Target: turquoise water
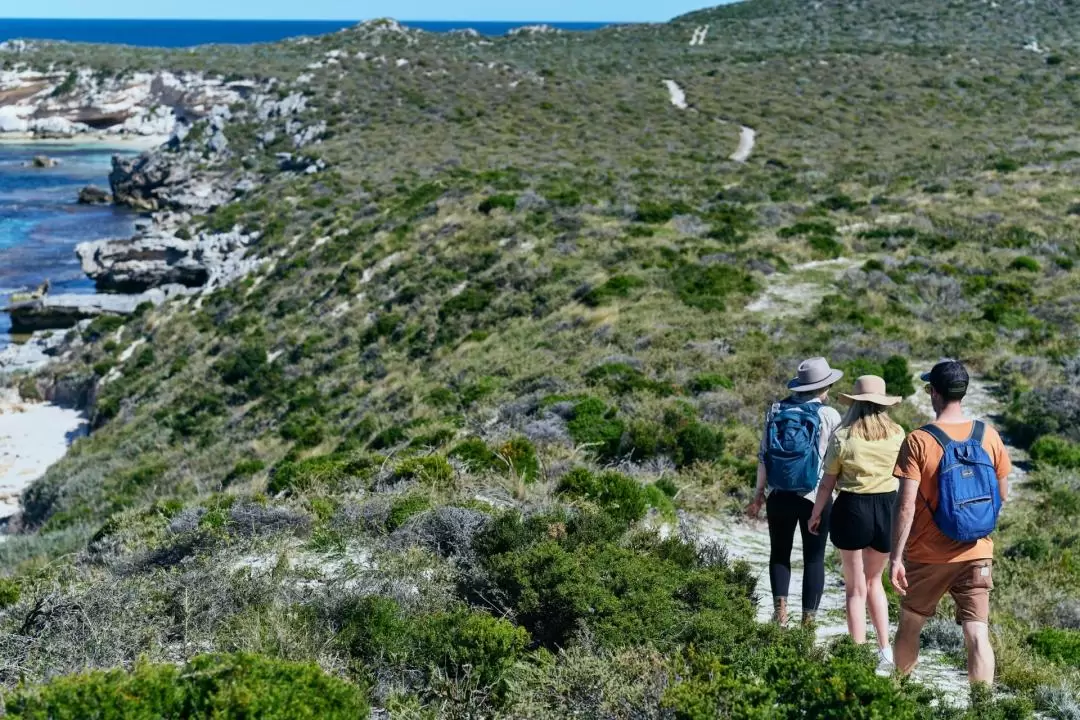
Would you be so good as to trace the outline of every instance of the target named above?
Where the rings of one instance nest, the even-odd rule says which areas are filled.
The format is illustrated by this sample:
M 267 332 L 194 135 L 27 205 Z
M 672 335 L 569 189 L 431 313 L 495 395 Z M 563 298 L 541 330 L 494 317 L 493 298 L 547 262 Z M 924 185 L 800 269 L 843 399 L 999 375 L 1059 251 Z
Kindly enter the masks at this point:
M 131 236 L 137 214 L 109 206 L 101 207 L 79 206 L 76 201 L 79 188 L 91 183 L 107 188 L 113 150 L 100 146 L 49 144 L 0 144 L 0 308 L 7 306 L 11 293 L 33 289 L 46 279 L 50 281 L 53 293 L 70 292 L 93 292 L 93 285 L 83 274 L 73 250 L 77 243 L 87 240 Z M 24 163 L 40 153 L 61 160 L 62 164 L 57 168 L 35 169 L 24 167 Z M 0 348 L 8 342 L 9 319 L 5 313 L 0 312 Z
M 17 38 L 62 40 L 80 42 L 169 47 L 184 47 L 205 44 L 247 44 L 278 41 L 290 37 L 331 33 L 355 25 L 357 21 L 337 21 L 165 20 L 135 19 L 113 20 L 77 19 L 0 19 L 0 41 Z M 586 31 L 605 27 L 608 23 L 584 22 L 567 22 L 413 21 L 402 21 L 406 25 L 431 32 L 441 32 L 469 28 L 490 36 L 504 35 L 514 28 L 527 25 L 546 24 L 572 31 Z

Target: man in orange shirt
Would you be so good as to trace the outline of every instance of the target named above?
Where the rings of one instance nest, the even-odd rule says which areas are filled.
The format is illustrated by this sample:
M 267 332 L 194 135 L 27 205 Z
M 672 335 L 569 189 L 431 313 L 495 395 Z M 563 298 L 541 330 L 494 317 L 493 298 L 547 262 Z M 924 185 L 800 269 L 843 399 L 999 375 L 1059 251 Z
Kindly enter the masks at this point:
M 980 428 L 983 433 L 981 445 L 992 462 L 1002 502 L 1006 499 L 1011 462 L 999 434 L 989 426 L 979 427 L 964 415 L 962 401 L 967 392 L 969 376 L 960 362 L 941 362 L 923 376 L 936 416 L 936 430 L 920 429 L 910 434 L 901 449 L 894 474 L 900 481 L 900 492 L 895 508 L 894 538 L 890 570 L 891 582 L 902 597 L 901 616 L 894 647 L 894 660 L 897 670 L 904 675 L 909 674 L 917 664 L 922 626 L 935 613 L 940 600 L 947 591 L 956 603 L 956 621 L 962 626 L 968 657 L 968 682 L 991 684 L 994 678 L 995 660 L 989 637 L 989 598 L 992 587 L 993 541 L 988 537 L 965 543 L 954 540 L 941 531 L 933 518 L 939 497 L 939 465 L 945 453 L 941 440 L 966 441 Z

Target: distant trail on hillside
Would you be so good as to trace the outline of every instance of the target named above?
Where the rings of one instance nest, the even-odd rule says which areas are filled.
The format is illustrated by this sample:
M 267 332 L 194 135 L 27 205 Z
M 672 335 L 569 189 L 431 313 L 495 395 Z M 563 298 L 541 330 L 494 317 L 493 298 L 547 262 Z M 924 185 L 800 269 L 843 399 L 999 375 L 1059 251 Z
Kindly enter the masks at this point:
M 691 47 L 704 45 L 709 31 L 709 25 L 704 25 L 696 28 L 689 43 Z
M 743 163 L 748 160 L 755 146 L 756 135 L 756 131 L 746 126 L 741 126 L 739 146 L 730 159 L 736 162 Z
M 748 160 L 754 149 L 756 138 L 756 131 L 746 126 L 740 126 L 740 137 L 737 149 L 728 159 L 740 163 L 744 163 Z M 669 93 L 671 104 L 682 111 L 690 109 L 685 92 L 681 86 L 673 80 L 668 79 L 663 82 Z M 728 121 L 718 118 L 719 122 L 727 124 Z M 698 38 L 698 31 L 695 31 L 695 38 Z M 707 32 L 707 25 L 703 30 Z M 695 44 L 692 39 L 691 45 Z
M 674 80 L 664 80 L 664 84 L 668 89 L 672 105 L 681 110 L 685 110 L 689 107 L 686 100 L 686 96 L 684 91 Z

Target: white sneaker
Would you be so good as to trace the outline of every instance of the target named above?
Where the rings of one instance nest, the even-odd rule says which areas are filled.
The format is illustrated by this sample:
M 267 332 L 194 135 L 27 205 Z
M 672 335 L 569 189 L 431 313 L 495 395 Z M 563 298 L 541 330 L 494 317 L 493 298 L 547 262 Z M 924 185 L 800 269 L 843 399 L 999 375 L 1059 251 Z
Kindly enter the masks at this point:
M 893 654 L 891 648 L 888 647 L 878 650 L 879 665 L 878 663 L 878 670 L 891 672 L 895 668 Z

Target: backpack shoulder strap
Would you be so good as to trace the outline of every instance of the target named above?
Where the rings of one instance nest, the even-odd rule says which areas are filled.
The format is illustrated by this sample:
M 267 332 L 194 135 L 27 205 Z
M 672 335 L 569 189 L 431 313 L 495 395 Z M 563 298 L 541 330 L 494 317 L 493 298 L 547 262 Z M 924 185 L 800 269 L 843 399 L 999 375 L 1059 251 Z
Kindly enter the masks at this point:
M 979 420 L 974 420 L 972 431 L 969 439 L 975 441 L 977 444 L 982 445 L 986 428 L 985 423 Z
M 954 442 L 941 428 L 936 425 L 931 423 L 922 427 L 921 429 L 929 434 L 941 446 L 942 450 L 947 449 L 948 445 Z

